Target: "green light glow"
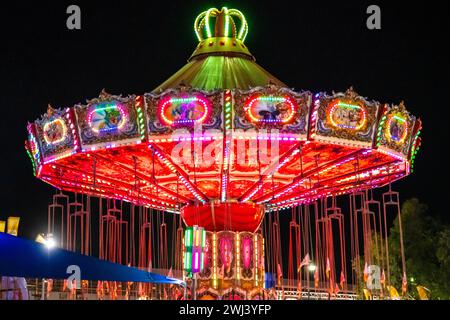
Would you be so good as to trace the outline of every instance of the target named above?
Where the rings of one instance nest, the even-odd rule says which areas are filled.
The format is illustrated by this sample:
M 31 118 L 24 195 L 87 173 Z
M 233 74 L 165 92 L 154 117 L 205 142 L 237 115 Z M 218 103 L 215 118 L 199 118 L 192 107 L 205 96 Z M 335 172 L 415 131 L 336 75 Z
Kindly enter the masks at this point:
M 394 116 L 393 118 L 402 123 L 404 123 L 406 120 L 403 118 L 398 116 Z
M 246 37 L 248 33 L 248 25 L 244 15 L 238 10 L 234 9 L 229 9 L 226 7 L 224 7 L 220 10 L 215 8 L 211 8 L 206 11 L 199 14 L 195 20 L 194 25 L 194 30 L 199 41 L 204 40 L 203 28 L 206 33 L 206 40 L 215 36 L 234 37 L 244 42 Z M 219 30 L 217 33 L 217 25 L 214 29 L 215 31 L 214 35 L 210 23 L 210 19 L 219 16 L 223 17 L 223 25 L 219 26 Z M 237 34 L 235 28 L 231 29 L 232 33 L 230 36 L 230 24 L 236 26 L 235 22 L 232 17 L 239 19 L 241 23 L 239 31 Z
M 281 97 L 266 96 L 263 96 L 259 97 L 260 102 L 261 101 L 276 102 L 284 102 L 285 100 L 285 98 Z
M 200 270 L 203 270 L 204 268 L 204 254 L 202 251 L 200 254 Z
M 185 254 L 186 259 L 185 260 L 185 269 L 187 270 L 191 270 L 191 262 L 190 255 L 187 251 Z
M 346 104 L 348 103 L 339 102 L 338 105 L 340 107 L 348 108 L 353 109 L 360 109 L 361 107 L 356 105 Z
M 198 27 L 199 20 L 200 21 L 205 16 L 206 12 L 202 12 L 202 13 L 198 15 L 194 23 L 194 30 L 196 34 L 198 41 L 201 41 L 202 39 L 200 32 L 200 29 L 202 28 Z
M 187 247 L 191 247 L 192 245 L 192 228 L 187 228 L 185 232 L 185 246 Z
M 224 36 L 227 37 L 229 36 L 229 21 L 230 17 L 228 11 L 229 10 L 225 7 L 223 8 L 225 15 L 225 21 Z
M 214 8 L 212 8 L 208 10 L 205 17 L 205 24 L 207 36 L 207 38 L 211 38 L 212 36 L 212 35 L 209 23 L 210 16 L 213 11 L 217 9 Z
M 244 42 L 248 32 L 248 25 L 244 15 L 239 10 L 235 9 L 230 9 L 232 10 L 229 10 L 230 15 L 238 17 L 241 19 L 241 25 L 240 30 L 238 34 L 237 39 L 238 39 Z
M 27 148 L 26 150 L 27 154 L 32 164 L 32 167 L 34 176 L 36 176 L 36 168 L 34 160 L 31 154 Z

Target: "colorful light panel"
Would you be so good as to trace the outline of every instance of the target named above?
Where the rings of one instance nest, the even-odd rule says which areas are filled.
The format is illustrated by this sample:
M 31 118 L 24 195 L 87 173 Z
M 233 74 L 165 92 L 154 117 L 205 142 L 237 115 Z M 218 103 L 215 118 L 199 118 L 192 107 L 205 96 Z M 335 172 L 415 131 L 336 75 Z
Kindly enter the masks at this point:
M 386 129 L 386 137 L 389 141 L 393 141 L 397 143 L 398 144 L 400 144 L 404 142 L 407 136 L 408 132 L 408 124 L 407 120 L 403 117 L 399 115 L 395 114 L 391 114 L 388 119 Z
M 204 249 L 206 242 L 206 233 L 204 228 L 196 226 L 186 228 L 184 242 L 185 246 L 184 255 L 184 271 L 191 273 L 197 273 L 203 271 L 204 265 Z
M 327 116 L 331 124 L 335 127 L 357 131 L 363 128 L 367 121 L 367 117 L 365 107 L 357 104 L 352 104 L 338 100 L 331 103 L 327 113 Z
M 88 114 L 88 121 L 89 125 L 93 132 L 97 133 L 120 130 L 125 124 L 127 120 L 127 114 L 125 108 L 122 104 L 114 102 L 103 102 L 92 107 Z
M 288 96 L 261 96 L 263 95 L 250 98 L 244 107 L 244 109 L 250 121 L 254 123 L 262 123 L 285 124 L 291 122 L 298 108 L 293 99 Z
M 48 146 L 49 145 L 53 145 L 58 144 L 62 142 L 66 139 L 67 133 L 67 127 L 65 123 L 61 118 L 58 118 L 54 120 L 46 123 L 45 124 L 43 129 L 44 135 L 44 139 Z
M 161 100 L 158 107 L 160 119 L 165 124 L 170 126 L 175 125 L 192 125 L 205 122 L 204 121 L 208 118 L 211 113 L 211 107 L 209 101 L 205 98 L 198 95 L 197 96 L 185 97 L 168 97 Z

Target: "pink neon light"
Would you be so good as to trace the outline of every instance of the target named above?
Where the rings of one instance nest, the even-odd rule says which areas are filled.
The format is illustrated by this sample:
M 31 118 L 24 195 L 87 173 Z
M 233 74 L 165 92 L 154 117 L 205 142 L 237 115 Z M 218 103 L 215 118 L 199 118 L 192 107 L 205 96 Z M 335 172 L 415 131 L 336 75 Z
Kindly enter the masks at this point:
M 199 270 L 199 253 L 197 252 L 195 252 L 194 261 L 194 268 L 195 270 Z

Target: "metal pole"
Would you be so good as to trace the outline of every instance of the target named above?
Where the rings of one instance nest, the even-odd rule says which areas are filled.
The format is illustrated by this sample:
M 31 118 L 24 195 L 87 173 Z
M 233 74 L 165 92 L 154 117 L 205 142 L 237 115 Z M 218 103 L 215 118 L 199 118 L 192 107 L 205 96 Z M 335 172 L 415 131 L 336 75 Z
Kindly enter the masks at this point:
M 196 292 L 197 286 L 197 273 L 193 273 L 193 300 L 197 300 L 197 296 Z
M 45 279 L 42 279 L 42 287 L 41 296 L 41 300 L 46 300 L 45 297 Z
M 183 276 L 183 277 L 185 281 L 183 288 L 184 286 L 184 300 L 187 300 L 188 296 L 188 278 L 185 276 Z M 184 274 L 184 271 L 183 272 Z

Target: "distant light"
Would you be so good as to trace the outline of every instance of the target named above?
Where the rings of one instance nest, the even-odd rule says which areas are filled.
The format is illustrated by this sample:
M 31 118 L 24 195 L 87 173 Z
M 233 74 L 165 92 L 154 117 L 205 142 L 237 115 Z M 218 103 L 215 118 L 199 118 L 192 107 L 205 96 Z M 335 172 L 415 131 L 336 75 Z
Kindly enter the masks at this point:
M 414 283 L 415 281 L 414 277 L 411 277 L 410 280 L 410 282 Z
M 314 272 L 316 269 L 316 265 L 312 264 L 311 263 L 308 267 L 308 270 L 312 272 Z
M 53 238 L 49 238 L 44 242 L 45 246 L 49 249 L 52 249 L 56 247 L 56 243 L 54 239 Z
M 39 234 L 38 234 L 35 240 L 37 242 L 41 244 L 45 244 L 45 237 L 43 233 Z
M 38 234 L 38 235 L 36 238 L 36 242 L 43 244 L 48 249 L 50 250 L 56 247 L 57 245 L 57 243 L 54 238 L 52 234 L 45 235 L 43 234 Z

